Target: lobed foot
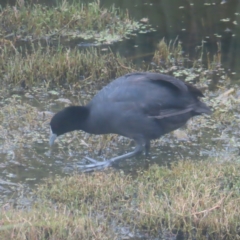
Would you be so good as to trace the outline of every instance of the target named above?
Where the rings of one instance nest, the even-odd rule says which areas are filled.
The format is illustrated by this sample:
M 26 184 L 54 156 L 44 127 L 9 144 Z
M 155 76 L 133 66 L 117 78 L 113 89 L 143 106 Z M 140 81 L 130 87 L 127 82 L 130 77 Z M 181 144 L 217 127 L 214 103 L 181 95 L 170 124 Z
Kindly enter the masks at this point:
M 98 161 L 89 157 L 85 157 L 88 161 L 92 163 L 92 164 L 81 165 L 79 166 L 78 164 L 78 166 L 81 170 L 85 172 L 87 171 L 100 170 L 111 166 L 112 162 L 112 159 L 103 161 Z
M 112 158 L 108 160 L 102 161 L 98 161 L 89 157 L 85 157 L 85 159 L 86 159 L 92 163 L 93 164 L 80 165 L 79 167 L 82 171 L 87 172 L 85 171 L 90 171 L 103 169 L 109 167 L 116 161 L 129 158 L 134 156 L 140 153 L 142 149 L 138 147 L 136 147 L 134 151 Z

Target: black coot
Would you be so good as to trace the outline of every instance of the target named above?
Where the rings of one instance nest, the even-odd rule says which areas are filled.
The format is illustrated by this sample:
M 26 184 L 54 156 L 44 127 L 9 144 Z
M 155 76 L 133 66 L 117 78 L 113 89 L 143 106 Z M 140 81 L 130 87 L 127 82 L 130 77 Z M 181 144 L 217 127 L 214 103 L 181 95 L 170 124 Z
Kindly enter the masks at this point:
M 204 97 L 200 90 L 171 76 L 156 73 L 144 72 L 142 73 L 132 73 L 121 77 L 113 81 L 96 94 L 87 106 L 70 106 L 55 114 L 50 123 L 52 134 L 50 138 L 50 145 L 53 144 L 56 137 L 71 131 L 80 130 L 93 134 L 104 134 L 115 133 L 132 139 L 136 142 L 136 147 L 134 151 L 111 159 L 103 162 L 99 162 L 90 158 L 86 158 L 94 164 L 85 165 L 85 167 L 103 167 L 108 166 L 114 161 L 134 156 L 145 148 L 147 154 L 150 148 L 150 140 L 159 138 L 163 135 L 181 127 L 192 117 L 203 114 L 211 114 L 211 109 L 197 98 Z

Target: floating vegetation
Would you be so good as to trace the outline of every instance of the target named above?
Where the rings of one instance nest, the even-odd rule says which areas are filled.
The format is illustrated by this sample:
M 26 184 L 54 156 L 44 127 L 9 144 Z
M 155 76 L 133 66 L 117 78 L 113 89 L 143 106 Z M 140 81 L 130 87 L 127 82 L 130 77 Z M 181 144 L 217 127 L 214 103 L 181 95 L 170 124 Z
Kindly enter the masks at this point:
M 178 233 L 184 234 L 186 239 L 207 239 L 238 239 L 240 223 L 240 179 L 239 174 L 240 166 L 230 162 L 223 164 L 212 161 L 208 162 L 202 161 L 195 163 L 191 161 L 181 161 L 174 164 L 170 168 L 166 167 L 153 166 L 145 172 L 140 172 L 135 179 L 114 171 L 75 175 L 70 177 L 57 177 L 51 180 L 46 180 L 45 184 L 40 185 L 36 193 L 38 200 L 29 211 L 14 210 L 10 208 L 3 209 L 0 213 L 1 222 L 0 231 L 0 239 L 27 239 L 30 235 L 33 240 L 37 237 L 43 239 L 77 239 L 81 237 L 85 239 L 114 239 L 122 235 L 120 229 L 127 226 L 133 236 L 137 231 L 144 233 L 144 236 L 151 240 L 153 236 L 160 238 L 165 230 L 177 238 Z
M 46 130 L 47 124 L 42 124 L 51 117 L 45 115 L 45 116 L 34 107 L 28 104 L 22 102 L 21 98 L 14 94 L 13 97 L 1 102 L 4 105 L 1 107 L 0 118 L 1 124 L 0 133 L 1 137 L 0 139 L 1 143 L 0 148 L 0 153 L 4 153 L 9 155 L 9 159 L 17 161 L 17 156 L 22 154 L 24 148 L 30 148 L 31 143 L 35 142 L 40 144 L 47 139 L 42 138 L 41 132 L 45 132 Z
M 217 53 L 213 55 L 205 52 L 204 41 L 202 41 L 201 45 L 196 47 L 196 58 L 193 60 L 189 59 L 189 57 L 185 55 L 182 49 L 182 45 L 178 38 L 168 43 L 163 38 L 159 43 L 153 57 L 152 64 L 151 62 L 152 67 L 164 73 L 173 75 L 187 82 L 201 82 L 201 84 L 206 85 L 201 87 L 208 88 L 209 86 L 209 82 L 213 80 L 220 83 L 226 83 L 229 79 L 224 68 L 222 68 L 221 57 L 222 59 L 221 50 L 221 44 L 217 43 L 218 49 Z M 204 61 L 203 55 L 207 54 L 206 55 L 206 61 Z
M 77 38 L 87 40 L 96 41 L 99 43 L 110 44 L 116 41 L 119 41 L 126 37 L 130 34 L 144 28 L 150 29 L 150 25 L 146 23 L 138 22 L 130 18 L 127 11 L 125 12 L 119 10 L 113 5 L 110 9 L 105 9 L 100 6 L 100 1 L 94 1 L 87 4 L 80 1 L 74 1 L 70 3 L 66 0 L 62 0 L 56 7 L 51 7 L 38 4 L 29 4 L 23 1 L 21 2 L 24 4 L 19 4 L 13 7 L 9 6 L 1 9 L 0 14 L 0 33 L 2 38 L 9 39 L 16 41 L 20 40 L 25 41 L 33 41 L 41 39 L 52 40 L 56 40 L 60 38 L 65 38 L 69 40 Z M 151 28 L 149 31 L 155 30 Z

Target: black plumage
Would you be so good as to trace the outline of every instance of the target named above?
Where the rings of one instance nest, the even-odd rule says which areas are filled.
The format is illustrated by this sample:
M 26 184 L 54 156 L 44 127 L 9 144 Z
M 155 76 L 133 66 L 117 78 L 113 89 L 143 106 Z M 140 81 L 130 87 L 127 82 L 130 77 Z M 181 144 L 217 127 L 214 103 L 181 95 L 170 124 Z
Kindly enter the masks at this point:
M 195 87 L 171 76 L 157 73 L 144 72 L 140 73 L 133 73 L 120 77 L 109 84 L 96 94 L 90 102 L 85 106 L 70 106 L 55 114 L 50 123 L 51 129 L 53 134 L 49 141 L 52 145 L 56 137 L 65 133 L 76 130 L 81 130 L 93 134 L 104 134 L 115 133 L 133 139 L 136 143 L 136 147 L 134 151 L 100 163 L 93 159 L 87 158 L 94 163 L 87 166 L 105 166 L 110 164 L 114 161 L 132 156 L 142 151 L 144 147 L 147 153 L 150 147 L 150 141 L 157 138 L 182 126 L 192 117 L 203 114 L 210 114 L 211 110 L 207 105 L 198 99 L 203 96 L 201 91 Z

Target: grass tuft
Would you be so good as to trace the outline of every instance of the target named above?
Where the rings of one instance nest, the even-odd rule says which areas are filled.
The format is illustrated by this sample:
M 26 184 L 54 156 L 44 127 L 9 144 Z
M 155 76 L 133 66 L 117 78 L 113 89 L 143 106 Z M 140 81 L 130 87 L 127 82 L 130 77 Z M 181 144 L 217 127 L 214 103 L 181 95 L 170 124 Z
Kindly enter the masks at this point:
M 66 37 L 71 39 L 75 38 L 94 39 L 100 42 L 104 42 L 111 43 L 122 39 L 132 32 L 137 30 L 143 25 L 129 18 L 128 12 L 119 11 L 114 5 L 107 9 L 100 7 L 100 1 L 94 1 L 87 4 L 80 1 L 74 1 L 70 3 L 65 0 L 59 2 L 56 6 L 51 7 L 38 4 L 30 4 L 26 2 L 22 4 L 18 4 L 14 7 L 10 6 L 0 9 L 0 20 L 1 24 L 0 29 L 0 34 L 6 38 L 18 40 L 24 40 L 33 41 L 39 39 L 58 39 L 58 37 Z
M 7 85 L 11 84 L 16 85 L 23 84 L 29 86 L 39 84 L 47 87 L 53 85 L 57 85 L 75 83 L 84 85 L 96 80 L 108 80 L 127 73 L 131 68 L 131 63 L 118 55 L 115 55 L 111 52 L 103 54 L 97 49 L 91 48 L 84 51 L 80 51 L 77 49 L 67 50 L 60 47 L 56 50 L 54 50 L 49 47 L 43 49 L 39 46 L 37 49 L 33 47 L 31 52 L 24 50 L 20 51 L 16 50 L 12 54 L 13 48 L 4 48 L 0 55 L 0 64 L 2 67 L 0 71 L 0 76 L 3 82 Z
M 207 235 L 209 239 L 239 239 L 240 215 L 240 187 L 239 164 L 231 162 L 220 164 L 216 162 L 209 162 L 203 161 L 196 163 L 189 161 L 182 161 L 172 164 L 171 168 L 154 165 L 149 170 L 139 173 L 135 179 L 114 171 L 75 175 L 70 177 L 57 177 L 40 185 L 36 194 L 39 200 L 30 211 L 8 210 L 1 212 L 0 238 L 25 239 L 30 233 L 34 236 L 45 236 L 46 232 L 50 237 L 42 239 L 61 239 L 60 236 L 65 239 L 76 239 L 80 236 L 89 239 L 95 234 L 102 239 L 112 239 L 114 230 L 116 238 L 117 233 L 114 229 L 110 230 L 113 222 L 117 222 L 118 227 L 127 225 L 133 229 L 147 233 L 152 236 L 158 236 L 159 232 L 167 231 L 176 233 L 181 231 L 187 239 L 206 239 Z

